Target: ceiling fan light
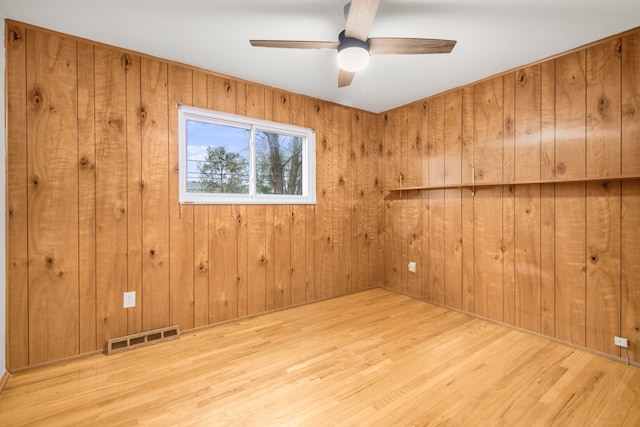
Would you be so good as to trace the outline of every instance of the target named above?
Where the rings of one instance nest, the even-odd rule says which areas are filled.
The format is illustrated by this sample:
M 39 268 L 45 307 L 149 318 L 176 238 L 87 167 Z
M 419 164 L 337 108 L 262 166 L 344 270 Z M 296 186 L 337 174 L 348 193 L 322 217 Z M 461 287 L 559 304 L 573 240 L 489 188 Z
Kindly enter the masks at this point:
M 368 50 L 360 46 L 353 46 L 351 47 L 347 47 L 339 50 L 337 58 L 339 67 L 344 70 L 350 72 L 357 72 L 363 70 L 368 64 L 370 54 Z

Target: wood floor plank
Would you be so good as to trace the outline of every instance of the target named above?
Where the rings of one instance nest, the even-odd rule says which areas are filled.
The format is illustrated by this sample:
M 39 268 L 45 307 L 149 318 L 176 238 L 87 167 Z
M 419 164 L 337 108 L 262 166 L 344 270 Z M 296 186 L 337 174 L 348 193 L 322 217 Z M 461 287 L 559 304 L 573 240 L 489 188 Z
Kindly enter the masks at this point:
M 110 356 L 94 356 L 60 365 L 24 371 L 11 377 L 0 399 L 0 412 L 6 425 L 345 425 L 603 425 L 639 425 L 640 408 L 636 403 L 640 390 L 640 369 L 589 352 L 378 288 L 184 334 L 180 339 Z

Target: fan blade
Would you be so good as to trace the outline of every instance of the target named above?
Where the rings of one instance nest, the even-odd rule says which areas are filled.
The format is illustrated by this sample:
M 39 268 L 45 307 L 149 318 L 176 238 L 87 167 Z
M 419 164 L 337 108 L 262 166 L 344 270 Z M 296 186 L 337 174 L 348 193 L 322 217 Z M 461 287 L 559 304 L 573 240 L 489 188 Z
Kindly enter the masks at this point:
M 336 42 L 312 41 L 302 41 L 280 40 L 250 40 L 251 45 L 255 47 L 287 48 L 304 49 L 337 49 L 340 43 Z
M 450 53 L 457 42 L 452 40 L 430 39 L 410 38 L 371 38 L 369 41 L 371 54 L 423 54 Z
M 339 72 L 338 82 L 338 86 L 339 88 L 349 86 L 351 83 L 355 75 L 355 72 L 350 72 L 340 69 Z
M 364 41 L 366 41 L 378 8 L 379 0 L 352 0 L 350 6 L 345 28 L 345 36 L 355 38 Z

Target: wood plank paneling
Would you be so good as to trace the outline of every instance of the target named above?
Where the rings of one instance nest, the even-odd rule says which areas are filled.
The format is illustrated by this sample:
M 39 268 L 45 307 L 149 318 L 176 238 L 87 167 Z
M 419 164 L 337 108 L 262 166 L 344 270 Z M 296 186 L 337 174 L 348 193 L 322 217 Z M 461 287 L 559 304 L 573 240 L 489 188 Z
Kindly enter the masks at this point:
M 168 136 L 167 64 L 143 57 L 141 64 L 141 123 L 142 127 L 141 138 L 143 156 L 142 161 L 142 180 L 143 184 L 142 199 L 143 287 L 143 329 L 148 330 L 169 326 L 169 209 Z
M 309 205 L 305 206 L 305 264 L 306 271 L 305 284 L 305 301 L 313 301 L 316 297 L 316 243 L 316 211 L 317 205 L 320 201 L 319 180 L 321 176 L 318 171 L 318 158 L 316 158 L 316 195 L 317 201 L 316 205 Z M 321 142 L 318 137 L 317 129 L 313 126 L 315 119 L 314 115 L 315 103 L 310 100 L 305 98 L 301 108 L 305 108 L 303 112 L 293 114 L 304 114 L 304 127 L 313 128 L 316 133 L 316 156 L 318 156 L 319 150 L 319 145 Z
M 188 68 L 176 65 L 170 65 L 168 71 L 169 139 L 169 243 L 171 252 L 169 257 L 170 281 L 170 325 L 178 324 L 183 329 L 193 329 L 194 322 L 194 207 L 190 205 L 181 205 L 179 199 L 179 162 L 178 105 L 192 105 L 193 81 L 193 71 Z
M 291 303 L 295 305 L 304 303 L 306 300 L 306 278 L 307 272 L 306 261 L 307 257 L 306 232 L 306 214 L 307 210 L 305 206 L 295 205 L 291 207 L 290 231 L 291 230 L 290 240 L 291 250 Z M 295 125 L 300 126 L 305 126 L 305 101 L 302 96 L 293 95 L 289 96 L 290 110 L 290 122 Z
M 474 196 L 469 190 L 461 192 L 462 249 L 462 261 L 463 265 L 462 278 L 463 294 L 462 309 L 469 312 L 475 312 L 474 277 L 474 233 L 473 229 L 474 219 Z M 474 111 L 475 101 L 475 86 L 468 86 L 463 88 L 462 99 L 462 130 L 461 134 L 462 140 L 462 182 L 467 183 L 473 182 L 474 148 L 474 139 L 475 115 Z
M 586 287 L 586 347 L 614 355 L 620 355 L 620 349 L 614 345 L 612 337 L 620 334 L 621 276 L 620 265 L 621 225 L 620 210 L 621 202 L 620 198 L 621 192 L 620 182 L 608 182 L 591 182 L 587 184 L 586 253 L 587 258 Z
M 514 248 L 515 186 L 503 186 L 502 211 L 502 218 L 503 222 L 501 251 L 503 255 L 503 321 L 511 325 L 515 325 L 515 259 Z M 515 177 L 515 79 L 515 73 L 508 73 L 503 76 L 503 150 L 502 181 L 511 182 Z
M 621 169 L 621 136 L 620 132 L 621 118 L 621 54 L 622 48 L 620 39 L 614 39 L 609 42 L 588 48 L 586 52 L 587 70 L 587 91 L 586 96 L 587 110 L 586 157 L 587 155 L 586 173 L 588 177 L 619 176 Z
M 283 308 L 291 305 L 291 274 L 292 270 L 291 263 L 292 254 L 291 241 L 291 208 L 286 205 L 277 205 L 274 210 L 274 248 L 275 252 L 273 260 L 275 265 L 275 308 Z
M 92 45 L 78 42 L 78 126 L 79 190 L 79 234 L 78 238 L 79 252 L 79 305 L 79 353 L 93 352 L 102 347 L 102 343 L 97 342 L 96 269 L 96 153 L 94 118 L 95 112 L 95 84 L 94 49 Z
M 502 205 L 503 187 L 486 188 L 476 193 L 474 201 L 474 277 L 475 313 L 502 322 L 504 309 L 503 304 L 503 220 Z M 503 91 L 503 79 L 500 77 L 477 84 L 475 90 L 474 148 L 475 182 L 500 182 L 502 178 L 502 167 L 495 167 L 491 165 L 502 165 L 503 153 L 503 111 L 502 107 Z
M 28 219 L 27 148 L 27 118 L 26 39 L 27 29 L 8 22 L 5 28 L 6 81 L 10 83 L 5 86 L 7 128 L 6 133 L 6 150 L 7 222 L 6 226 L 7 258 L 7 330 L 7 367 L 15 369 L 29 366 L 29 290 L 28 267 Z
M 28 216 L 29 340 L 29 364 L 35 364 L 75 355 L 79 353 L 78 272 L 78 155 L 77 112 L 77 45 L 74 41 L 52 33 L 29 32 L 26 38 L 27 99 L 27 140 Z
M 429 224 L 428 228 L 429 252 L 428 282 L 429 286 L 429 300 L 439 303 L 444 305 L 445 291 L 445 228 L 445 190 L 433 190 L 428 193 Z M 445 142 L 444 138 L 445 132 L 445 110 L 444 95 L 430 99 L 429 114 L 428 153 L 429 159 L 429 185 L 439 185 L 445 183 Z
M 640 347 L 632 344 L 640 341 L 640 283 L 637 279 L 640 275 L 640 242 L 640 202 L 640 181 L 628 181 L 622 183 L 621 232 L 621 336 L 629 338 L 631 344 L 628 350 L 629 358 L 640 363 Z
M 555 80 L 556 74 L 555 59 L 541 63 L 541 124 L 541 148 L 540 171 L 540 178 L 544 180 L 553 180 L 555 177 L 555 158 L 555 138 L 556 124 L 555 113 L 556 109 L 555 96 Z
M 541 264 L 540 258 L 541 234 L 541 206 L 540 185 L 524 185 L 516 188 L 515 197 L 515 326 L 536 332 L 540 332 L 541 322 Z
M 305 206 L 297 205 L 291 206 L 290 231 L 291 271 L 291 304 L 296 305 L 303 304 L 306 300 L 306 279 L 307 270 L 306 266 L 307 254 L 306 236 L 307 210 Z
M 128 284 L 127 267 L 127 241 L 128 237 L 127 218 L 127 170 L 121 166 L 127 161 L 126 108 L 126 72 L 123 67 L 122 54 L 118 51 L 106 48 L 95 48 L 95 85 L 96 193 L 102 196 L 96 202 L 96 226 L 95 237 L 97 314 L 99 321 L 97 327 L 97 341 L 101 349 L 109 338 L 126 335 L 128 327 L 127 310 L 122 307 L 123 293 L 127 291 Z
M 621 73 L 622 97 L 622 134 L 621 141 L 622 163 L 622 174 L 640 174 L 640 113 L 640 80 L 638 77 L 640 74 L 640 30 L 622 38 L 622 69 Z
M 352 181 L 353 171 L 356 166 L 352 154 L 351 138 L 352 114 L 347 108 L 339 106 L 332 106 L 333 138 L 332 150 L 333 180 L 332 227 L 335 232 L 334 237 L 333 259 L 334 265 L 334 295 L 339 295 L 351 292 L 352 288 L 352 236 L 353 200 L 353 191 L 354 187 Z
M 542 65 L 538 64 L 516 71 L 515 94 L 514 130 L 515 138 L 515 180 L 520 181 L 541 179 L 541 69 Z
M 331 107 L 326 103 L 316 101 L 311 104 L 311 125 L 316 131 L 316 172 L 317 202 L 315 220 L 315 288 L 315 299 L 327 298 L 333 296 L 334 288 L 334 262 L 333 253 L 334 247 L 331 210 L 333 201 L 332 170 L 332 141 L 330 124 L 332 117 Z
M 237 219 L 231 207 L 226 205 L 211 205 L 209 209 L 210 236 L 209 251 L 211 255 L 211 266 L 209 272 L 210 276 L 209 281 L 211 287 L 209 293 L 209 309 L 210 323 L 219 322 L 236 318 L 238 310 L 237 281 L 237 270 L 238 256 L 237 252 L 238 240 Z
M 237 270 L 236 285 L 235 289 L 230 289 L 237 299 L 235 306 L 230 308 L 228 316 L 243 317 L 248 315 L 249 301 L 249 265 L 248 234 L 248 215 L 246 206 L 236 207 L 237 235 Z M 214 284 L 209 282 L 209 297 L 211 301 L 211 292 L 213 292 Z M 215 265 L 215 263 L 210 257 L 209 265 Z M 210 235 L 213 231 L 210 223 L 209 230 Z M 213 277 L 209 274 L 210 280 Z
M 419 191 L 408 191 L 403 201 L 404 205 L 403 211 L 405 222 L 406 248 L 406 257 L 404 261 L 404 270 L 406 279 L 403 281 L 405 293 L 419 298 L 421 293 L 422 271 L 419 267 L 422 254 L 422 235 L 420 215 L 421 203 L 421 196 Z M 421 110 L 421 103 L 415 103 L 407 106 L 406 111 L 407 120 L 406 124 L 407 128 L 405 145 L 407 149 L 406 182 L 409 187 L 421 184 L 422 176 L 422 165 L 421 152 L 422 148 L 421 137 L 421 121 L 422 117 Z M 407 267 L 409 262 L 416 263 L 416 272 L 410 272 Z
M 555 263 L 555 190 L 556 186 L 552 184 L 543 184 L 540 188 L 540 221 L 541 225 L 540 238 L 540 258 L 541 316 L 541 333 L 551 337 L 556 337 L 556 320 Z
M 474 111 L 475 115 L 474 130 L 474 160 L 475 182 L 498 182 L 502 181 L 503 147 L 503 78 L 499 77 L 479 83 L 475 87 L 475 100 Z
M 355 163 L 357 170 L 355 176 L 362 174 L 365 179 L 354 179 L 354 209 L 353 234 L 355 237 L 352 254 L 355 254 L 356 263 L 352 264 L 354 273 L 354 289 L 365 289 L 367 285 L 369 269 L 369 259 L 368 212 L 367 206 L 370 195 L 367 188 L 368 178 L 367 179 L 368 170 L 367 163 L 371 148 L 365 141 L 365 130 L 364 125 L 369 123 L 365 115 L 357 111 L 352 117 L 352 128 L 353 150 L 355 158 Z
M 197 327 L 207 325 L 209 320 L 209 243 L 209 222 L 208 207 L 205 205 L 197 205 L 193 207 L 194 239 L 194 257 L 193 261 L 194 275 L 194 326 Z M 193 106 L 203 108 L 207 108 L 207 74 L 201 71 L 194 70 L 192 74 L 192 98 Z
M 266 254 L 266 225 L 267 212 L 265 206 L 247 206 L 247 215 L 246 240 L 248 271 L 247 283 L 248 289 L 248 307 L 247 314 L 255 314 L 266 310 L 266 265 L 267 261 Z
M 556 67 L 555 81 L 556 103 L 555 128 L 555 151 L 556 160 L 555 175 L 557 180 L 581 178 L 585 177 L 586 149 L 585 138 L 586 106 L 586 54 L 584 50 L 579 50 L 560 57 L 555 60 Z
M 446 305 L 462 310 L 463 289 L 462 284 L 462 203 L 461 190 L 451 189 L 444 192 L 444 301 Z M 461 183 L 462 175 L 462 119 L 463 111 L 462 106 L 463 98 L 462 89 L 444 95 L 444 184 L 450 184 Z
M 369 117 L 369 126 L 367 126 L 367 142 L 373 146 L 372 154 L 369 158 L 369 170 L 367 176 L 367 187 L 371 194 L 368 219 L 369 250 L 370 261 L 371 268 L 369 274 L 368 287 L 384 285 L 384 271 L 385 267 L 383 229 L 383 197 L 384 193 L 382 188 L 383 178 L 382 162 L 383 152 L 383 147 L 380 137 L 380 122 L 377 117 L 372 114 Z
M 502 245 L 500 249 L 502 253 L 503 259 L 503 321 L 508 324 L 515 325 L 515 301 L 516 297 L 515 278 L 515 250 L 514 246 L 515 232 L 515 186 L 510 185 L 503 187 L 502 214 L 503 229 L 502 230 Z
M 540 251 L 541 323 L 541 333 L 548 336 L 555 337 L 555 248 L 554 244 L 555 228 L 555 185 L 546 184 L 540 186 L 540 220 L 541 224 L 540 239 Z M 540 179 L 551 180 L 555 178 L 555 59 L 541 63 L 541 100 L 541 119 L 540 123 L 541 140 Z
M 275 234 L 274 223 L 275 213 L 273 205 L 267 205 L 265 211 L 265 257 L 265 310 L 270 311 L 275 308 L 276 264 Z
M 123 53 L 122 60 L 126 70 L 127 104 L 127 238 L 127 257 L 128 291 L 135 291 L 138 299 L 136 307 L 127 309 L 128 325 L 127 333 L 131 334 L 143 331 L 143 271 L 142 212 L 143 208 L 142 195 L 144 184 L 142 173 L 142 125 L 143 117 L 141 105 L 141 57 Z
M 556 298 L 555 305 L 556 337 L 567 342 L 583 346 L 585 345 L 585 317 L 586 291 L 585 238 L 586 222 L 585 183 L 569 183 L 556 186 L 555 193 L 555 289 Z
M 384 201 L 385 205 L 384 217 L 385 221 L 385 251 L 386 255 L 385 276 L 385 284 L 394 290 L 401 291 L 403 286 L 403 252 L 406 258 L 406 245 L 403 250 L 403 241 L 407 237 L 402 231 L 404 224 L 403 218 L 402 199 L 405 193 L 394 193 L 386 196 Z M 383 115 L 383 124 L 382 133 L 386 162 L 384 170 L 385 188 L 397 188 L 402 186 L 401 145 L 407 141 L 402 139 L 402 133 L 404 109 L 396 109 Z
M 474 260 L 475 272 L 474 279 L 475 313 L 499 321 L 503 321 L 503 281 L 502 224 L 502 186 L 483 190 L 476 193 L 474 200 Z

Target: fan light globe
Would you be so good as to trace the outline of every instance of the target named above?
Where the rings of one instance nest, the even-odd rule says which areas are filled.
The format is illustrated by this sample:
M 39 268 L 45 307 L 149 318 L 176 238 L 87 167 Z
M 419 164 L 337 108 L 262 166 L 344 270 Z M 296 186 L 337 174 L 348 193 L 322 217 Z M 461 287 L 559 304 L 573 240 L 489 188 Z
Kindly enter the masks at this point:
M 368 64 L 370 54 L 365 48 L 358 46 L 353 46 L 351 47 L 347 47 L 339 51 L 337 56 L 339 68 L 349 72 L 357 72 L 363 70 Z

